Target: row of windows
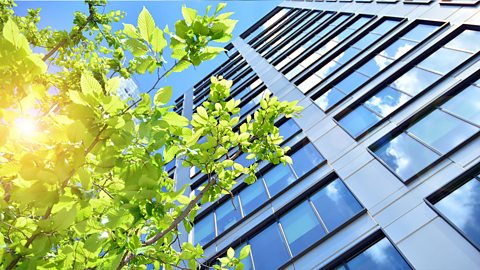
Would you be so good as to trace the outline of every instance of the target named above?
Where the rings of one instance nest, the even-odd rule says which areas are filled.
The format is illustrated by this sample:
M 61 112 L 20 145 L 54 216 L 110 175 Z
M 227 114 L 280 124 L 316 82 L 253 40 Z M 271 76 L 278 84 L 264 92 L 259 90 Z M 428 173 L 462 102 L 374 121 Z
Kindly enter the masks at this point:
M 453 96 L 447 96 L 447 101 L 435 107 L 429 113 L 418 119 L 406 127 L 382 139 L 370 147 L 371 151 L 389 168 L 404 181 L 408 181 L 417 175 L 430 165 L 476 134 L 480 131 L 480 89 L 478 86 L 479 82 L 477 80 L 476 85 L 472 84 Z
M 245 269 L 277 269 L 294 257 L 300 254 L 308 248 L 362 212 L 363 208 L 360 204 L 339 178 L 333 178 L 325 184 L 306 195 L 291 207 L 283 213 L 275 213 L 270 222 L 253 235 L 248 237 L 245 242 L 235 249 L 239 250 L 248 243 L 251 247 L 250 255 L 242 261 L 245 265 Z
M 253 212 L 260 206 L 316 167 L 320 164 L 324 162 L 324 159 L 312 144 L 308 143 L 297 150 L 291 155 L 293 161 L 292 165 L 286 165 L 280 164 L 268 169 L 265 173 L 259 174 L 256 182 L 251 185 L 241 187 L 239 191 L 234 191 L 235 196 L 233 200 L 226 200 L 212 211 L 195 223 L 194 230 L 194 243 L 199 243 L 203 245 L 211 241 L 214 237 L 219 235 L 227 229 L 234 225 L 237 221 Z M 245 160 L 243 162 L 248 163 L 242 165 L 249 165 L 253 161 Z
M 300 90 L 305 93 L 321 83 L 324 79 L 333 73 L 346 63 L 358 55 L 364 50 L 369 48 L 373 44 L 389 33 L 393 29 L 401 23 L 401 21 L 397 19 L 384 19 L 382 22 L 365 34 L 357 41 L 352 43 L 348 46 L 343 47 L 343 48 L 335 53 L 335 58 L 330 57 L 331 60 L 324 61 L 314 67 L 314 73 L 306 76 L 295 82 Z
M 269 18 L 255 29 L 254 31 L 243 37 L 243 38 L 248 44 L 252 44 L 253 41 L 260 38 L 267 33 L 268 33 L 268 30 L 272 28 L 284 20 L 284 19 L 289 12 L 292 12 L 292 10 L 288 8 L 279 8 L 277 7 L 272 13 L 270 18 Z
M 348 23 L 347 27 L 337 34 L 329 39 L 322 42 L 320 48 L 315 44 L 311 45 L 316 48 L 315 51 L 307 50 L 307 53 L 304 53 L 304 57 L 299 57 L 299 59 L 304 59 L 299 63 L 291 63 L 296 66 L 287 72 L 287 70 L 283 70 L 284 73 L 287 79 L 291 80 L 296 77 L 305 70 L 312 66 L 319 61 L 320 57 L 321 58 L 335 48 L 346 39 L 357 32 L 374 18 L 371 16 L 358 16 L 355 20 Z
M 281 30 L 281 29 L 285 27 L 285 25 L 289 25 L 293 23 L 297 17 L 298 16 L 305 12 L 304 10 L 295 9 L 290 11 L 286 14 L 286 15 L 282 17 L 282 20 L 277 22 L 268 29 L 259 35 L 256 39 L 249 42 L 249 43 L 253 48 L 257 48 L 261 45 L 266 43 L 277 36 Z
M 341 127 L 353 137 L 358 138 L 376 125 L 381 121 L 392 113 L 401 106 L 431 86 L 445 75 L 455 69 L 480 50 L 480 32 L 473 30 L 467 29 L 462 31 L 444 45 L 436 50 L 414 66 L 403 72 L 399 72 L 394 78 L 389 79 L 390 83 L 382 88 L 369 92 L 352 105 L 335 117 Z
M 391 44 L 382 49 L 372 56 L 361 61 L 363 64 L 354 70 L 348 71 L 348 75 L 333 85 L 329 86 L 326 92 L 323 91 L 316 94 L 313 97 L 320 108 L 325 111 L 340 103 L 346 97 L 350 95 L 356 91 L 371 78 L 375 76 L 388 67 L 396 60 L 410 51 L 419 43 L 425 40 L 440 27 L 438 24 L 426 23 L 419 23 L 403 34 L 397 36 Z

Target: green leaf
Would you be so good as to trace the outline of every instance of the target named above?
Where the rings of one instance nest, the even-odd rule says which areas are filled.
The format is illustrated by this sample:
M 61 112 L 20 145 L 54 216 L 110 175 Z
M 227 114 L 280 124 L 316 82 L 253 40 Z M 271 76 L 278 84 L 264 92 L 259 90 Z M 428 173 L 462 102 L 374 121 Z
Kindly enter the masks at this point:
M 219 3 L 216 8 L 215 14 L 216 13 L 217 13 L 223 9 L 227 4 L 225 3 Z
M 185 60 L 182 60 L 178 62 L 172 70 L 172 72 L 180 72 L 188 68 L 191 64 L 191 63 Z
M 230 247 L 227 251 L 227 257 L 229 258 L 233 258 L 235 256 L 235 252 L 233 248 Z
M 197 11 L 191 8 L 189 8 L 184 5 L 182 7 L 182 14 L 185 21 L 188 25 L 191 25 L 195 19 L 197 15 Z
M 153 30 L 151 45 L 152 43 L 152 48 L 156 53 L 160 52 L 166 47 L 167 43 L 166 39 L 164 37 L 163 31 L 160 29 L 156 27 L 154 31 Z
M 17 26 L 13 20 L 9 19 L 5 24 L 3 30 L 3 37 L 17 48 L 25 49 L 26 51 L 30 48 L 26 39 L 20 32 Z
M 120 78 L 118 77 L 114 77 L 110 79 L 106 82 L 106 89 L 107 93 L 116 94 L 117 91 L 120 85 Z
M 250 250 L 250 245 L 247 245 L 243 247 L 240 252 L 239 256 L 239 260 L 243 260 L 243 259 L 247 258 L 248 254 L 249 256 Z
M 137 31 L 137 29 L 134 25 L 130 24 L 125 24 L 124 22 L 124 29 L 123 31 L 128 37 L 133 38 L 140 38 L 140 36 Z
M 189 28 L 185 21 L 184 20 L 180 20 L 175 23 L 175 34 L 179 37 L 183 39 L 187 38 L 187 33 L 189 29 Z
M 137 57 L 142 56 L 146 54 L 148 50 L 148 46 L 146 45 L 142 42 L 140 40 L 131 38 L 132 39 L 127 39 L 125 43 L 125 48 L 132 53 L 133 56 Z
M 208 119 L 208 114 L 206 110 L 203 106 L 199 106 L 197 109 L 197 112 L 202 118 L 207 119 Z
M 188 119 L 182 116 L 181 116 L 174 112 L 170 112 L 161 118 L 165 121 L 170 125 L 174 126 L 178 126 L 182 127 L 187 126 L 189 122 Z
M 143 39 L 148 41 L 151 42 L 151 37 L 155 29 L 155 23 L 153 17 L 145 7 L 144 6 L 138 17 L 138 27 L 140 31 L 140 34 Z
M 172 87 L 170 86 L 166 86 L 161 88 L 160 88 L 155 95 L 154 100 L 154 104 L 157 106 L 163 105 L 167 103 L 168 103 L 171 98 L 172 94 Z
M 80 84 L 82 89 L 83 94 L 91 94 L 93 95 L 102 92 L 102 88 L 99 82 L 89 73 L 83 73 L 81 76 Z

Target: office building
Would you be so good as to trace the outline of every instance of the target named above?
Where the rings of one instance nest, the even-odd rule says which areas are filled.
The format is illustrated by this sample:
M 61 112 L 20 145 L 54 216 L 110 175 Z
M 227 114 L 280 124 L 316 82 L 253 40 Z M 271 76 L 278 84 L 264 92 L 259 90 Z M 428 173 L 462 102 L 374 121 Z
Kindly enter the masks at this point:
M 122 100 L 128 100 L 127 104 L 130 105 L 134 104 L 134 102 L 140 99 L 139 90 L 139 89 L 137 85 L 132 78 L 126 79 L 122 77 L 120 77 L 120 85 L 117 90 L 117 93 Z
M 278 125 L 287 145 L 291 146 L 292 166 L 260 164 L 257 183 L 245 185 L 240 178 L 233 190 L 234 202 L 228 194 L 216 202 L 203 205 L 197 216 L 193 231 L 184 239 L 204 245 L 206 263 L 210 265 L 231 246 L 238 250 L 244 245 L 251 244 L 251 255 L 243 261 L 246 269 L 480 269 L 480 11 L 478 1 L 380 0 L 328 0 L 324 1 L 284 1 L 227 46 L 229 59 L 177 100 L 175 109 L 187 117 L 208 97 L 210 75 L 221 75 L 234 81 L 231 95 L 241 100 L 241 119 L 257 109 L 260 98 L 268 91 L 282 100 L 297 100 L 305 108 L 300 118 L 279 120 Z M 204 183 L 205 177 L 197 169 L 175 166 L 175 177 L 179 186 L 189 182 L 193 192 Z M 238 162 L 246 164 L 250 161 L 240 155 Z

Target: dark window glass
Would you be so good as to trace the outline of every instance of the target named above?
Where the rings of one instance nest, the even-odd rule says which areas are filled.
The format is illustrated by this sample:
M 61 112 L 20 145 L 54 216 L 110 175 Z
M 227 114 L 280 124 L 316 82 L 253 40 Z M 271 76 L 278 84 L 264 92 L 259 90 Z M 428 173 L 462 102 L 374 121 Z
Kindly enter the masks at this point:
M 298 177 L 300 177 L 311 170 L 316 166 L 321 163 L 324 159 L 311 143 L 309 143 L 291 155 L 293 162 L 292 166 Z
M 362 210 L 362 206 L 358 202 L 353 196 L 340 179 L 337 179 L 326 186 L 312 196 L 311 199 L 322 219 L 329 231 L 333 230 L 351 218 Z
M 345 94 L 335 88 L 332 88 L 326 92 L 321 96 L 315 100 L 315 101 L 321 109 L 325 111 L 326 110 L 330 108 L 339 101 L 346 96 Z
M 435 25 L 419 24 L 412 29 L 403 36 L 404 38 L 415 41 L 420 42 L 427 37 L 432 33 L 439 27 Z
M 467 88 L 458 94 L 442 105 L 442 108 L 457 115 L 474 123 L 480 125 L 480 89 L 472 85 Z
M 480 184 L 479 180 L 475 178 L 467 182 L 435 204 L 438 210 L 455 225 L 474 243 L 478 246 L 480 246 Z
M 376 112 L 380 115 L 384 117 L 386 116 L 410 99 L 409 96 L 390 87 L 387 87 L 382 90 L 378 92 L 364 103 L 366 107 L 367 107 Z
M 357 106 L 353 111 L 346 115 L 338 121 L 341 126 L 351 135 L 354 137 L 358 136 L 374 125 L 381 120 L 381 118 L 362 106 Z
M 468 58 L 472 55 L 469 53 L 459 51 L 445 48 L 441 48 L 432 54 L 427 58 L 418 64 L 418 66 L 425 68 L 429 70 L 435 71 L 441 74 L 446 74 Z
M 387 270 L 404 270 L 411 269 L 410 267 L 399 253 L 386 238 L 384 238 L 356 256 L 347 262 L 346 264 L 350 270 Z
M 408 129 L 407 130 L 427 144 L 442 153 L 446 153 L 463 142 L 477 132 L 479 129 L 440 110 L 435 110 L 421 119 Z
M 279 132 L 282 137 L 283 135 L 283 139 L 286 140 L 290 138 L 293 134 L 297 133 L 300 129 L 293 119 L 289 119 L 281 125 L 279 127 Z
M 382 160 L 398 175 L 403 179 L 406 180 L 412 177 L 429 165 L 439 157 L 439 155 L 418 142 L 403 132 L 388 142 L 373 150 L 378 157 Z
M 440 78 L 441 76 L 425 70 L 415 67 L 410 70 L 394 81 L 391 85 L 395 88 L 413 96 L 421 92 Z
M 320 223 L 309 202 L 305 201 L 294 208 L 280 218 L 280 224 L 281 224 L 293 255 L 293 257 L 315 242 L 326 234 Z
M 214 238 L 215 234 L 214 226 L 213 211 L 206 216 L 197 222 L 195 223 L 194 230 L 194 244 L 195 246 L 198 242 L 202 245 L 204 245 Z
M 233 225 L 239 220 L 241 219 L 241 216 L 239 204 L 238 204 L 235 199 L 235 207 L 233 204 L 232 200 L 228 200 L 223 203 L 217 208 L 216 209 L 215 214 L 216 212 L 217 229 L 217 233 L 220 234 L 224 231 L 229 228 Z
M 268 171 L 264 176 L 264 178 L 271 197 L 277 194 L 297 179 L 295 177 L 288 166 L 284 166 L 283 164 L 279 164 L 273 168 Z
M 251 246 L 252 253 L 255 269 L 268 270 L 272 269 L 272 270 L 276 269 L 288 260 L 290 257 L 284 242 L 277 223 L 274 223 L 268 227 L 252 238 L 249 242 Z
M 248 186 L 239 193 L 240 198 L 243 212 L 244 216 L 248 215 L 250 213 L 267 200 L 268 198 L 266 191 L 263 185 L 263 181 L 259 178 L 256 182 Z

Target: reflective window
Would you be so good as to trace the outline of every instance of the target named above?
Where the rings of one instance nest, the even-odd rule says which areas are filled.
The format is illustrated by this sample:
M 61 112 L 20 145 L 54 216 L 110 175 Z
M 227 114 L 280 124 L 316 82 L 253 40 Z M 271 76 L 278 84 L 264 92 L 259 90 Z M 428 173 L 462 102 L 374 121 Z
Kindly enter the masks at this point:
M 453 113 L 478 125 L 480 125 L 480 89 L 477 87 L 472 85 L 467 88 L 448 101 L 442 105 L 442 108 L 449 112 Z
M 474 125 L 468 115 L 476 115 L 480 114 L 480 106 L 476 105 L 470 105 L 480 101 L 465 102 L 465 107 L 470 111 L 466 118 L 463 114 L 464 108 L 459 109 L 459 102 L 463 101 L 471 95 L 471 90 L 480 91 L 476 86 L 471 85 L 459 90 L 449 99 L 445 99 L 444 103 L 435 107 L 425 115 L 419 118 L 415 116 L 415 121 L 401 133 L 390 139 L 388 134 L 382 143 L 375 143 L 370 149 L 392 170 L 402 179 L 406 181 L 417 174 L 435 161 L 479 132 L 480 128 L 478 125 Z
M 235 160 L 235 162 L 240 164 L 245 167 L 249 167 L 251 165 L 255 162 L 255 159 L 247 159 L 245 158 L 249 155 L 246 153 L 241 153 Z
M 305 201 L 294 208 L 280 218 L 280 222 L 293 255 L 294 256 L 302 251 L 320 238 L 324 236 L 326 233 L 321 225 L 319 220 L 308 201 Z
M 292 172 L 288 166 L 284 166 L 281 164 L 276 166 L 267 172 L 264 176 L 265 181 L 271 196 L 273 196 L 277 194 L 281 191 L 286 187 L 295 181 L 296 179 Z
M 349 74 L 335 85 L 330 87 L 326 92 L 315 98 L 322 110 L 328 110 L 340 102 L 345 96 L 354 92 L 369 79 L 390 65 L 394 61 L 411 50 L 416 45 L 425 39 L 440 26 L 437 25 L 418 24 L 411 29 L 373 57 L 368 60 L 364 60 L 364 64 Z M 419 71 L 415 70 L 394 83 L 399 90 L 415 88 L 410 92 L 420 91 L 422 81 L 429 84 L 440 77 L 436 75 L 422 70 Z M 423 77 L 425 79 L 419 81 Z M 375 36 L 377 34 L 370 34 Z
M 363 104 L 359 104 L 353 108 L 349 108 L 351 111 L 337 120 L 351 136 L 357 137 L 368 129 L 373 126 L 372 120 L 378 122 L 392 113 L 399 107 L 418 94 L 422 93 L 426 89 L 441 78 L 445 74 L 462 64 L 467 58 L 471 57 L 472 53 L 466 51 L 453 51 L 444 47 L 476 48 L 480 50 L 480 46 L 471 46 L 461 43 L 467 35 L 474 37 L 471 30 L 465 30 L 456 37 L 428 56 L 416 66 L 402 74 L 387 87 L 374 92 L 367 93 L 363 100 L 365 100 Z M 380 117 L 376 119 L 370 115 L 367 121 L 352 123 L 352 119 L 357 119 L 365 113 L 365 109 L 359 109 L 366 106 L 375 111 Z M 435 73 L 425 70 L 427 69 L 434 71 Z M 353 114 L 360 114 L 354 117 Z M 399 90 L 400 92 L 394 91 Z
M 350 134 L 354 137 L 358 137 L 360 135 L 375 124 L 381 120 L 381 118 L 363 106 L 359 106 L 351 112 L 339 120 L 338 123 Z
M 331 231 L 347 221 L 362 210 L 362 206 L 358 202 L 353 196 L 340 179 L 336 179 L 323 188 L 312 196 L 311 195 L 311 200 L 315 206 L 323 221 L 328 230 Z
M 291 156 L 293 161 L 292 166 L 297 176 L 300 177 L 311 170 L 320 163 L 324 161 L 324 159 L 315 147 L 310 143 L 295 151 Z
M 300 129 L 293 119 L 290 119 L 288 120 L 279 126 L 279 132 L 281 136 L 282 136 L 284 140 L 287 140 L 296 133 L 300 130 Z
M 368 248 L 347 261 L 341 265 L 337 269 L 362 270 L 407 270 L 411 268 L 405 260 L 400 254 L 393 246 L 387 238 L 383 238 Z
M 243 212 L 244 216 L 248 215 L 250 213 L 263 203 L 268 200 L 268 197 L 262 182 L 257 180 L 256 182 L 248 186 L 239 193 L 240 198 Z
M 252 255 L 255 266 L 255 269 L 263 269 L 267 270 L 272 269 L 272 270 L 276 269 L 288 260 L 290 257 L 286 247 L 282 236 L 277 223 L 272 224 L 248 241 L 251 246 Z
M 237 201 L 238 200 L 227 200 L 218 207 L 215 212 L 216 214 L 217 229 L 217 233 L 220 234 L 224 231 L 229 228 L 233 225 L 239 220 L 241 219 L 240 207 Z
M 194 230 L 194 240 L 193 242 L 195 246 L 198 243 L 203 246 L 215 237 L 214 221 L 213 216 L 213 212 L 207 215 L 197 222 L 195 223 Z
M 479 179 L 473 178 L 459 187 L 439 201 L 435 203 L 435 207 L 463 233 L 469 239 L 478 247 L 480 246 L 480 184 Z

